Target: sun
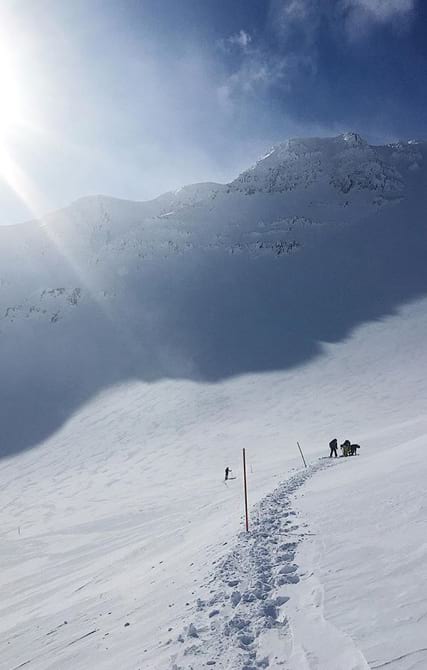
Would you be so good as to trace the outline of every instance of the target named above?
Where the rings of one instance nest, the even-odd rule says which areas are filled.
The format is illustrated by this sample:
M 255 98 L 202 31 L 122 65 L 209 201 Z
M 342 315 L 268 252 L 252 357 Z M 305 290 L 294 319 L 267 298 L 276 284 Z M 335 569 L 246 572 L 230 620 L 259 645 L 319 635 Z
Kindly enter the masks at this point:
M 5 42 L 0 34 L 0 182 L 4 183 L 10 188 L 35 216 L 41 211 L 40 205 L 43 201 L 31 177 L 20 164 L 16 151 L 16 140 L 21 141 L 28 138 L 28 130 L 31 126 L 25 113 L 27 108 L 24 103 L 22 79 L 17 63 L 13 49 L 7 48 Z
M 11 55 L 8 51 L 0 47 L 0 142 L 4 143 L 18 126 L 22 123 L 24 110 L 22 96 L 17 76 Z

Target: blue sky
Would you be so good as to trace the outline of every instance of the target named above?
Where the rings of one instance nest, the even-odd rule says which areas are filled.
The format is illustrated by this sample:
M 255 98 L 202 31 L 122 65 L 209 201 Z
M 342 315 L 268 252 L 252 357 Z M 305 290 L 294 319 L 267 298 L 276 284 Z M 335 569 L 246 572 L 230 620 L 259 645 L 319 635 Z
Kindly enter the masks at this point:
M 291 136 L 337 134 L 345 130 L 356 130 L 374 143 L 402 138 L 427 137 L 427 6 L 420 0 L 127 0 L 37 0 L 3 0 L 0 11 L 0 224 L 14 223 L 65 205 L 83 195 L 101 193 L 134 199 L 146 199 L 186 183 L 209 180 L 226 181 L 252 162 L 270 145 Z

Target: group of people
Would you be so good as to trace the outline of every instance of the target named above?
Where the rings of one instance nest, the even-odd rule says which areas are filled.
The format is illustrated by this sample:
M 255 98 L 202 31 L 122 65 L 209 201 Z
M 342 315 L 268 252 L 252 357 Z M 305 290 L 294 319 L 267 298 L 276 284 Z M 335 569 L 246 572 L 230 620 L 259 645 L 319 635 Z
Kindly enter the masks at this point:
M 347 438 L 340 446 L 342 453 L 344 457 L 357 455 L 357 450 L 360 449 L 360 445 L 356 444 L 352 444 Z M 330 458 L 338 456 L 338 442 L 336 438 L 335 438 L 329 442 L 330 452 Z M 225 476 L 224 480 L 227 481 L 231 478 L 232 469 L 227 466 L 225 469 Z
M 357 450 L 360 449 L 360 445 L 356 444 L 352 444 L 347 438 L 343 444 L 339 445 L 342 451 L 342 455 L 346 457 L 349 456 L 353 456 L 357 455 Z M 338 457 L 337 449 L 338 451 L 338 443 L 336 438 L 332 439 L 329 444 L 330 450 L 330 458 L 334 456 L 334 457 Z

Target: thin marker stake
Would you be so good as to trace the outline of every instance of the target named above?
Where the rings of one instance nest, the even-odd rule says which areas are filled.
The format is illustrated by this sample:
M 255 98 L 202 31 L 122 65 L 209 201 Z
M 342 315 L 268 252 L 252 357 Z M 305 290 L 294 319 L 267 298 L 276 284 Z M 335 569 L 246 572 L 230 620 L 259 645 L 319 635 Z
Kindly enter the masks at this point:
M 243 465 L 244 487 L 244 494 L 245 508 L 245 512 L 246 532 L 250 531 L 249 530 L 248 505 L 247 485 L 246 464 L 246 457 L 245 448 L 243 448 Z
M 307 468 L 307 464 L 304 457 L 301 447 L 298 441 L 297 440 L 297 444 L 303 461 L 305 468 Z

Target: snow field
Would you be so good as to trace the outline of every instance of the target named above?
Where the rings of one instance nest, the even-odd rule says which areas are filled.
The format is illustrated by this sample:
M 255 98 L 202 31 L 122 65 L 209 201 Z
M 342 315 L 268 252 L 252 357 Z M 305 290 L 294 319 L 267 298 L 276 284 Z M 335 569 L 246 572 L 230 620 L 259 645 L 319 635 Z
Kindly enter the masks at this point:
M 103 668 L 169 670 L 172 663 L 199 669 L 208 661 L 225 662 L 220 652 L 227 653 L 231 670 L 268 659 L 270 667 L 344 670 L 382 664 L 410 653 L 394 665 L 399 669 L 422 668 L 424 585 L 425 461 L 420 447 L 427 431 L 423 404 L 425 376 L 419 361 L 425 359 L 425 301 L 419 301 L 389 319 L 358 329 L 348 341 L 325 347 L 324 354 L 313 363 L 292 372 L 250 375 L 213 385 L 179 382 L 122 384 L 92 400 L 40 447 L 3 461 L 0 469 L 1 541 L 0 667 L 11 670 L 25 663 L 36 670 Z M 327 442 L 336 434 L 340 442 L 347 436 L 363 445 L 358 458 L 341 459 L 310 477 L 301 487 L 291 491 L 288 476 L 305 477 L 296 444 L 298 438 L 311 465 L 328 452 Z M 243 528 L 241 449 L 247 447 L 251 523 L 256 522 L 254 534 L 236 536 Z M 263 573 L 269 588 L 259 593 L 276 608 L 276 618 L 262 615 L 263 600 L 250 602 Z M 225 628 L 240 610 L 248 628 Z M 224 465 L 231 466 L 237 479 L 223 483 Z M 297 544 L 280 552 L 274 540 L 279 532 L 285 536 L 281 544 Z M 196 628 L 198 638 L 187 637 L 190 623 Z M 240 602 L 233 608 L 231 595 L 238 590 Z M 205 653 L 183 652 L 201 644 Z M 216 597 L 219 601 L 199 609 L 198 600 L 208 603 Z M 300 582 L 278 584 L 294 577 Z M 256 504 L 277 488 L 257 509 Z M 372 597 L 374 587 L 384 595 Z M 277 598 L 290 598 L 279 606 Z
M 333 138 L 289 141 L 228 185 L 197 184 L 147 203 L 133 203 L 102 197 L 86 198 L 42 221 L 0 229 L 0 377 L 0 510 L 0 670 L 88 670 L 172 670 L 282 668 L 289 670 L 422 670 L 426 662 L 425 484 L 427 283 L 425 209 L 426 143 L 371 147 L 355 134 Z M 321 461 L 333 436 L 362 444 L 358 458 Z M 251 534 L 243 534 L 242 447 L 247 448 Z M 311 467 L 302 473 L 297 439 Z M 224 484 L 224 467 L 231 467 L 236 478 Z
M 298 513 L 310 519 L 320 550 L 316 559 L 310 555 L 308 546 L 302 546 L 299 558 L 301 567 L 314 572 L 325 593 L 324 614 L 330 623 L 352 637 L 371 668 L 389 668 L 393 670 L 422 670 L 427 667 L 426 623 L 427 619 L 427 507 L 425 493 L 427 470 L 425 451 L 427 420 L 425 416 L 417 420 L 390 427 L 373 436 L 369 456 L 341 460 L 340 467 L 323 472 L 321 476 L 310 479 L 296 502 Z

